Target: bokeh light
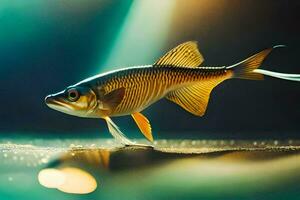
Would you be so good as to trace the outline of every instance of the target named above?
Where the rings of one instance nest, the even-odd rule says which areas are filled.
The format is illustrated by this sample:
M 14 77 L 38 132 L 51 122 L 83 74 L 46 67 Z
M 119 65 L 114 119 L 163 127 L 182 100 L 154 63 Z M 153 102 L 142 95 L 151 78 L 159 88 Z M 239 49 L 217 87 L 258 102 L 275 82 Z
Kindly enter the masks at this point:
M 85 171 L 81 169 L 72 167 L 66 167 L 58 169 L 50 168 L 44 169 L 39 172 L 38 179 L 40 184 L 45 187 L 50 188 L 55 188 L 61 191 L 66 193 L 79 194 L 87 194 L 93 192 L 97 187 L 97 183 L 95 179 L 92 175 Z

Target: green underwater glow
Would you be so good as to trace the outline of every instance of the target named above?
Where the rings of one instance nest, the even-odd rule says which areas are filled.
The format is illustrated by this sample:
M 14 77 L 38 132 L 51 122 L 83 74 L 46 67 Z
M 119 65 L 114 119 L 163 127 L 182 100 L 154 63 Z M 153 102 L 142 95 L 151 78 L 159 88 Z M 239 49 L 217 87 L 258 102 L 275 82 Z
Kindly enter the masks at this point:
M 119 33 L 112 45 L 111 51 L 103 66 L 102 71 L 106 71 L 124 66 L 151 64 L 159 55 L 159 50 L 165 45 L 169 32 L 169 27 L 171 20 L 171 15 L 176 1 L 168 0 L 165 1 L 156 0 L 152 1 L 134 1 L 123 25 L 120 29 Z M 158 14 L 153 15 L 154 11 Z

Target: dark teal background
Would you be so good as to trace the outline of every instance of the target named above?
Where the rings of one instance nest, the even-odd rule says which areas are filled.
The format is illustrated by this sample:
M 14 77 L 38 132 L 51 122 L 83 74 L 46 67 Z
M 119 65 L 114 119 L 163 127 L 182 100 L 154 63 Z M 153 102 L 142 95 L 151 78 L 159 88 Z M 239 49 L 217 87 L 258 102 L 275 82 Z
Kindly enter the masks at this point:
M 168 50 L 185 41 L 197 40 L 201 51 L 205 58 L 203 65 L 210 66 L 230 65 L 240 61 L 255 53 L 278 44 L 285 44 L 287 48 L 276 49 L 264 62 L 262 68 L 282 72 L 300 74 L 299 56 L 300 50 L 300 38 L 299 19 L 300 1 L 294 0 L 155 0 L 0 0 L 0 184 L 0 199 L 121 199 L 216 199 L 297 199 L 300 189 L 298 184 L 300 175 L 299 144 L 300 94 L 300 83 L 266 77 L 265 81 L 235 80 L 225 81 L 213 90 L 206 115 L 202 118 L 191 115 L 176 105 L 164 99 L 148 108 L 143 113 L 151 120 L 156 149 L 130 148 L 111 149 L 115 144 L 112 140 L 101 140 L 106 137 L 112 139 L 103 120 L 78 118 L 49 109 L 44 102 L 45 96 L 62 90 L 66 87 L 95 74 L 126 66 L 151 64 Z M 97 179 L 98 190 L 86 195 L 69 194 L 42 186 L 38 180 L 39 171 L 46 168 L 81 167 Z M 113 119 L 129 138 L 143 137 L 130 116 Z M 100 152 L 110 150 L 110 166 L 104 167 Z M 204 140 L 157 140 L 163 138 L 191 138 Z
M 17 133 L 39 135 L 54 134 L 58 135 L 97 136 L 104 132 L 108 138 L 105 122 L 95 119 L 82 119 L 66 115 L 47 108 L 43 98 L 48 94 L 59 91 L 70 85 L 95 74 L 112 69 L 117 66 L 153 64 L 157 58 L 180 43 L 189 40 L 197 40 L 205 59 L 204 65 L 215 66 L 233 64 L 263 49 L 279 44 L 287 45 L 286 49 L 276 49 L 263 64 L 262 68 L 286 73 L 300 73 L 299 59 L 300 45 L 299 13 L 300 5 L 298 1 L 274 0 L 254 1 L 248 0 L 216 1 L 198 0 L 174 1 L 146 1 L 142 2 L 126 0 L 101 0 L 75 1 L 60 0 L 48 1 L 30 0 L 24 1 L 18 0 L 14 1 L 2 0 L 0 4 L 0 94 L 0 134 L 7 136 Z M 266 78 L 265 81 L 231 80 L 223 83 L 214 89 L 206 115 L 201 118 L 193 116 L 172 103 L 162 100 L 144 111 L 152 123 L 155 138 L 193 137 L 198 138 L 299 138 L 300 96 L 300 83 Z M 128 134 L 137 130 L 130 117 L 122 117 L 114 120 Z M 141 13 L 136 20 L 133 13 Z M 122 48 L 124 53 L 118 53 L 118 48 Z M 129 25 L 137 20 L 134 27 Z M 184 131 L 186 134 L 175 134 Z M 112 59 L 112 55 L 120 55 Z M 163 28 L 165 35 L 161 34 Z

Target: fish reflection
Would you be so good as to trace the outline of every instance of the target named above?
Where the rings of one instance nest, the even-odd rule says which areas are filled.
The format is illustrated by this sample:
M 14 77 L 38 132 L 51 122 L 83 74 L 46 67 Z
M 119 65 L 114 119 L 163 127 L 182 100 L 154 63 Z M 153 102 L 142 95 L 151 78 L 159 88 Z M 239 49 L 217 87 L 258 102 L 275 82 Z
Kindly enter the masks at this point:
M 38 179 L 41 185 L 48 188 L 54 188 L 66 193 L 85 194 L 95 191 L 101 180 L 101 176 L 113 171 L 121 171 L 131 169 L 139 169 L 148 167 L 169 161 L 184 158 L 199 156 L 200 155 L 188 154 L 183 154 L 162 152 L 146 146 L 135 146 L 133 147 L 127 147 L 109 150 L 103 149 L 99 149 L 93 150 L 89 149 L 73 150 L 63 155 L 58 159 L 51 162 L 47 167 L 39 172 Z
M 98 191 L 97 195 L 112 194 L 112 188 L 119 187 L 129 191 L 133 189 L 150 192 L 154 188 L 177 188 L 178 184 L 198 188 L 221 183 L 225 176 L 228 181 L 232 181 L 237 184 L 230 185 L 224 184 L 223 188 L 234 189 L 241 182 L 246 181 L 250 190 L 257 187 L 271 188 L 275 184 L 287 180 L 292 182 L 300 178 L 300 173 L 294 173 L 300 170 L 300 151 L 291 149 L 283 151 L 279 149 L 251 150 L 247 151 L 235 150 L 230 150 L 206 153 L 183 153 L 182 151 L 164 152 L 162 150 L 148 147 L 124 147 L 112 149 L 74 149 L 62 155 L 57 159 L 49 163 L 47 167 L 41 170 L 38 178 L 41 185 L 48 188 L 54 188 L 66 193 L 81 194 L 86 194 Z M 181 186 L 180 191 L 186 188 Z M 257 184 L 257 179 L 261 181 Z

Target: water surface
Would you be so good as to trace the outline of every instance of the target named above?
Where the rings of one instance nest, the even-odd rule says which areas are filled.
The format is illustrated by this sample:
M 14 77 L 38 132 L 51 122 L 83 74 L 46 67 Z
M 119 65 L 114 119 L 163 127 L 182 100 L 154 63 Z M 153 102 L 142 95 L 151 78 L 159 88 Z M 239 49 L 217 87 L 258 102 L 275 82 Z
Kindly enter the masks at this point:
M 93 140 L 57 139 L 21 141 L 17 139 L 13 140 L 2 140 L 0 146 L 0 199 L 65 199 L 199 199 L 264 199 L 268 198 L 277 199 L 293 199 L 300 194 L 298 181 L 300 177 L 300 141 L 294 140 L 261 140 L 257 141 L 243 140 L 159 140 L 154 143 L 154 147 L 137 146 L 133 147 L 123 147 L 111 140 Z M 137 141 L 141 143 L 146 141 Z

